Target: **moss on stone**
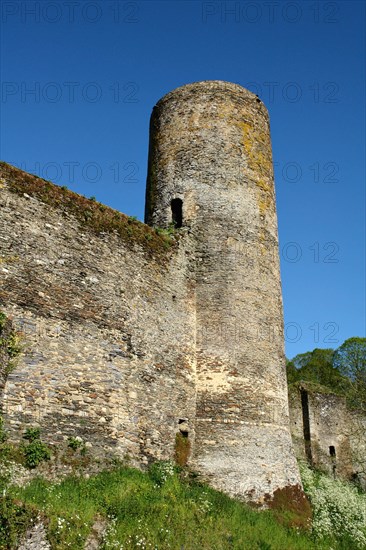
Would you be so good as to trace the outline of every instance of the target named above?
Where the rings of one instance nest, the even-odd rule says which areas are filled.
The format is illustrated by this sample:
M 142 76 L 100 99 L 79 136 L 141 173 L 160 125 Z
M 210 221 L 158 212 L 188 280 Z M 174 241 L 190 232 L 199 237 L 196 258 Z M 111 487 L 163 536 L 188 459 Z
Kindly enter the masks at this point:
M 0 188 L 6 184 L 8 190 L 21 196 L 28 195 L 62 212 L 72 214 L 83 226 L 96 234 L 116 232 L 131 249 L 137 244 L 142 247 L 146 253 L 158 259 L 166 257 L 167 251 L 171 249 L 177 241 L 170 235 L 158 234 L 149 226 L 105 205 L 71 191 L 64 186 L 59 186 L 37 176 L 29 174 L 4 162 L 0 162 Z
M 16 365 L 16 359 L 22 351 L 20 335 L 15 331 L 11 321 L 1 310 L 0 312 L 0 378 L 6 380 L 7 376 L 13 371 Z
M 189 439 L 183 436 L 182 433 L 178 432 L 175 439 L 175 449 L 174 456 L 176 464 L 182 467 L 187 466 L 188 459 L 190 454 L 191 446 Z

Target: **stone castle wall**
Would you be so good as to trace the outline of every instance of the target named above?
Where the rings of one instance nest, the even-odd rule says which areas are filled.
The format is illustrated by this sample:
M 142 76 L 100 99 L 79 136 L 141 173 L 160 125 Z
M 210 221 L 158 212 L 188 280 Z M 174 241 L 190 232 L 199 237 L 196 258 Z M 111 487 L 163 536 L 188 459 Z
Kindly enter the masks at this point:
M 128 454 L 140 465 L 154 459 L 173 459 L 175 434 L 183 429 L 193 445 L 189 463 L 215 486 L 238 497 L 261 502 L 287 487 L 302 492 L 290 434 L 283 340 L 283 326 L 273 174 L 268 113 L 258 98 L 238 85 L 214 81 L 184 86 L 162 98 L 152 113 L 145 225 L 98 205 L 3 164 L 0 170 L 0 307 L 24 333 L 25 347 L 16 369 L 8 375 L 2 398 L 3 414 L 12 439 L 19 440 L 25 426 L 39 424 L 48 441 L 57 443 L 71 435 L 82 435 L 97 452 Z M 182 226 L 171 244 L 155 233 L 151 226 L 168 227 L 174 220 L 173 200 L 181 203 Z M 113 221 L 106 231 L 106 219 Z
M 145 463 L 149 457 L 157 459 L 171 457 L 179 418 L 188 418 L 192 425 L 195 407 L 195 372 L 193 327 L 195 323 L 194 290 L 191 282 L 189 241 L 185 241 L 163 253 L 163 258 L 154 258 L 146 248 L 123 239 L 116 234 L 96 234 L 68 212 L 48 205 L 35 197 L 13 193 L 11 182 L 22 177 L 25 187 L 34 184 L 35 178 L 19 171 L 2 167 L 0 197 L 0 307 L 11 318 L 15 328 L 21 331 L 24 351 L 15 370 L 8 376 L 2 400 L 3 413 L 12 439 L 19 439 L 26 426 L 39 424 L 46 439 L 56 444 L 71 435 L 79 435 L 98 449 L 123 455 L 127 454 Z
M 366 464 L 365 460 L 366 430 L 366 420 L 364 414 L 359 411 L 349 409 L 344 398 L 335 394 L 319 392 L 307 387 L 305 383 L 290 387 L 289 398 L 292 439 L 297 457 L 307 460 L 311 465 L 322 470 L 335 477 L 351 480 L 357 480 L 362 486 L 366 487 Z

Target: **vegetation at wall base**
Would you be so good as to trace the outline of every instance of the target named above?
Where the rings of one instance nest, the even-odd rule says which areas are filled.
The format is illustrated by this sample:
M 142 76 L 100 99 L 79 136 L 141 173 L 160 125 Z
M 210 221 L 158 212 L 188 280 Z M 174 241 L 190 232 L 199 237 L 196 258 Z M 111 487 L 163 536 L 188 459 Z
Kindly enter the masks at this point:
M 8 484 L 3 494 L 0 509 L 0 549 L 15 549 L 29 526 L 42 520 L 52 549 L 63 550 L 69 548 L 74 550 L 83 549 L 86 541 L 95 528 L 96 522 L 104 526 L 98 544 L 102 550 L 123 549 L 194 550 L 198 548 L 209 550 L 316 550 L 355 550 L 361 548 L 356 541 L 349 538 L 349 533 L 337 533 L 337 539 L 322 533 L 321 537 L 298 529 L 283 526 L 271 511 L 257 511 L 201 483 L 186 470 L 167 462 L 155 463 L 147 473 L 121 465 L 112 470 L 102 472 L 87 479 L 83 477 L 68 477 L 54 484 L 38 477 L 23 487 Z
M 299 465 L 304 489 L 311 502 L 313 513 L 312 530 L 315 537 L 320 541 L 329 537 L 334 537 L 342 544 L 341 548 L 351 548 L 366 549 L 366 494 L 354 484 L 338 479 L 334 479 L 321 471 L 310 468 L 307 463 L 300 461 Z
M 8 550 L 17 548 L 23 534 L 37 522 L 37 508 L 30 505 L 26 505 L 22 502 L 16 500 L 4 493 L 0 498 L 0 549 Z
M 18 445 L 6 443 L 7 439 L 7 433 L 4 427 L 4 422 L 2 416 L 0 416 L 0 458 L 2 463 L 14 462 L 30 469 L 36 468 L 41 462 L 50 460 L 51 456 L 51 450 L 40 438 L 40 429 L 37 427 L 28 427 L 24 434 L 23 437 L 29 443 Z M 0 491 L 1 489 L 2 478 L 0 472 Z
M 6 380 L 8 375 L 16 368 L 16 360 L 22 351 L 20 332 L 15 331 L 12 321 L 8 318 L 4 312 L 0 310 L 0 379 Z

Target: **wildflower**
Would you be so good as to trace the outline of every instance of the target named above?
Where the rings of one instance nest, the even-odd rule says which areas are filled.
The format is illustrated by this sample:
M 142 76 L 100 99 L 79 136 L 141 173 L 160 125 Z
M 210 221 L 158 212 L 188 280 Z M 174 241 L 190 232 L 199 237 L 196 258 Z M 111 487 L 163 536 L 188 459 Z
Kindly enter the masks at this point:
M 315 536 L 319 539 L 327 537 L 341 538 L 343 535 L 347 535 L 354 540 L 356 546 L 361 549 L 366 547 L 366 495 L 358 493 L 357 489 L 348 483 L 332 479 L 325 475 L 312 470 L 305 464 L 300 463 L 300 467 L 304 489 L 311 501 L 313 509 L 313 518 L 312 529 Z

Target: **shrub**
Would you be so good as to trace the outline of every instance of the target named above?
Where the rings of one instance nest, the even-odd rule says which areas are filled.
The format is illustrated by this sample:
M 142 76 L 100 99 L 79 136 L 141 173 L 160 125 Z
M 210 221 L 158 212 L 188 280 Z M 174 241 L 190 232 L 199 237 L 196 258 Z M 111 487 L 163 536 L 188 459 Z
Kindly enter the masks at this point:
M 24 533 L 36 520 L 36 510 L 30 506 L 26 505 L 21 502 L 14 502 L 8 495 L 4 494 L 1 500 L 0 527 L 0 549 L 17 548 Z
M 359 492 L 357 488 L 346 482 L 335 480 L 325 474 L 312 470 L 305 463 L 300 463 L 300 468 L 304 489 L 311 502 L 313 510 L 313 521 L 312 528 L 314 536 L 319 539 L 331 538 L 344 543 L 344 547 L 366 548 L 366 495 Z
M 0 310 L 0 335 L 6 323 L 7 319 L 6 315 L 2 312 Z
M 14 369 L 16 365 L 15 359 L 22 351 L 19 334 L 14 329 L 11 320 L 0 310 L 0 357 L 1 363 L 0 367 L 6 378 Z
M 24 435 L 22 437 L 30 442 L 32 442 L 40 438 L 40 428 L 36 427 L 30 427 L 28 428 L 27 428 Z
M 30 468 L 34 468 L 39 465 L 42 461 L 49 460 L 51 455 L 50 450 L 47 445 L 40 440 L 40 429 L 37 427 L 30 427 L 26 429 L 23 438 L 29 441 L 28 445 L 23 447 L 23 451 L 25 459 L 25 465 Z
M 7 434 L 4 428 L 4 421 L 1 415 L 0 418 L 0 444 L 5 442 L 7 438 Z
M 78 436 L 74 437 L 72 437 L 72 436 L 68 438 L 68 447 L 69 447 L 75 451 L 80 448 L 85 448 L 84 442 L 83 442 L 82 438 Z
M 15 332 L 11 333 L 7 341 L 7 351 L 8 355 L 10 358 L 14 358 L 21 353 L 21 349 L 20 340 L 19 336 Z
M 39 465 L 42 461 L 49 460 L 51 455 L 50 451 L 46 444 L 44 444 L 40 439 L 36 439 L 24 448 L 25 461 L 25 465 L 30 468 L 34 468 Z

